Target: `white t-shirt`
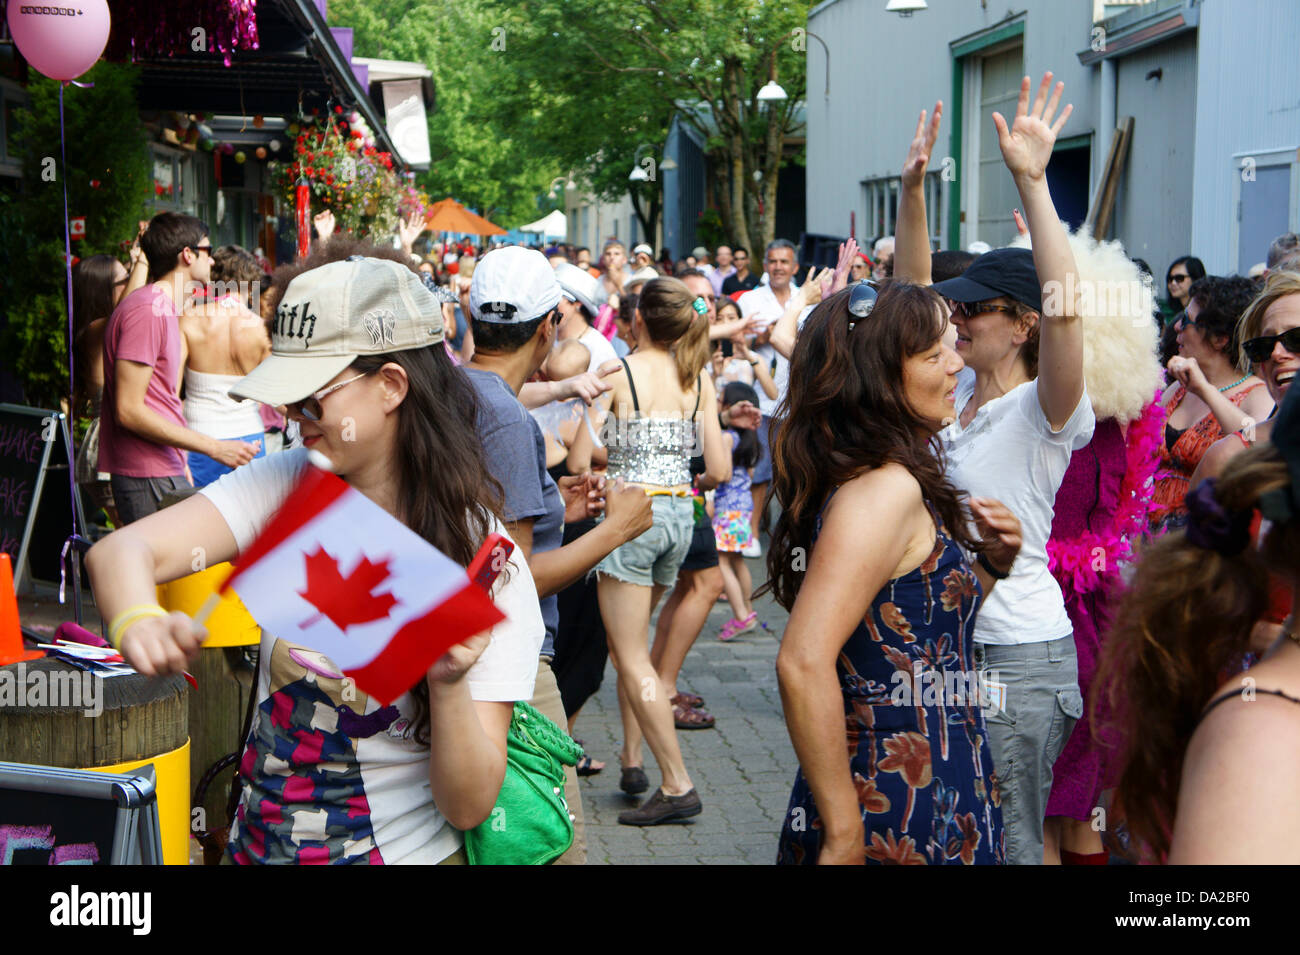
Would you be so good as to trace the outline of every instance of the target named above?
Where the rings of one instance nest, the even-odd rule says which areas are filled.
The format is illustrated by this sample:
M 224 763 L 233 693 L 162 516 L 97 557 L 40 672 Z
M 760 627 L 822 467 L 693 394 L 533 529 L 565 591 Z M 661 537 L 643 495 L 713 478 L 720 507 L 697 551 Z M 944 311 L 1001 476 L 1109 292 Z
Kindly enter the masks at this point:
M 437 864 L 461 846 L 462 834 L 447 824 L 432 800 L 429 779 L 430 748 L 414 739 L 425 714 L 410 692 L 384 708 L 349 682 L 328 677 L 339 670 L 321 654 L 262 633 L 257 708 L 241 762 L 243 794 L 230 842 L 237 861 L 257 863 L 301 863 Z M 492 629 L 491 644 L 466 675 L 470 696 L 477 701 L 531 700 L 544 629 L 532 575 L 517 549 L 493 589 L 492 599 L 507 619 Z M 307 460 L 307 450 L 297 449 L 255 460 L 200 490 L 220 511 L 243 552 L 287 496 Z
M 759 331 L 772 326 L 781 318 L 789 304 L 789 299 L 784 306 L 778 300 L 768 284 L 763 284 L 741 295 L 737 302 L 744 318 L 756 317 L 760 319 Z M 776 398 L 770 398 L 759 388 L 760 410 L 764 416 L 771 416 L 785 395 L 789 373 L 787 360 L 770 344 L 754 346 L 753 352 L 770 365 L 775 360 L 774 382 L 778 391 Z M 812 308 L 807 308 L 800 315 L 800 325 Z M 797 286 L 792 282 L 788 288 L 792 296 L 797 290 Z
M 603 334 L 593 327 L 590 327 L 577 339 L 588 348 L 591 357 L 587 371 L 594 372 L 606 361 L 617 360 L 618 357 L 612 344 Z
M 1049 571 L 1046 546 L 1051 530 L 1055 498 L 1074 451 L 1087 445 L 1093 434 L 1096 419 L 1086 390 L 1062 430 L 1053 432 L 1038 400 L 1037 382 L 1032 380 L 983 405 L 965 430 L 957 422 L 941 432 L 950 483 L 973 496 L 999 499 L 1018 517 L 1022 526 L 1022 546 L 1007 579 L 999 581 L 979 609 L 974 637 L 979 644 L 1014 645 L 1054 640 L 1068 635 L 1073 631 L 1059 586 Z M 958 380 L 955 399 L 958 416 L 974 393 L 974 375 Z

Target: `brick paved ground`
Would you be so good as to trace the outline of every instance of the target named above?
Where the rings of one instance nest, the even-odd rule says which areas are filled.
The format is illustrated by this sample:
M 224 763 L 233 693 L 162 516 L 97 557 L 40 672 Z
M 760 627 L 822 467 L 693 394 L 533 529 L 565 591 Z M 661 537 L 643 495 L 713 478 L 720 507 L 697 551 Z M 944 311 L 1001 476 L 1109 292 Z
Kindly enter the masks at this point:
M 773 864 L 777 840 L 797 764 L 782 715 L 774 668 L 779 636 L 785 627 L 786 613 L 766 596 L 754 606 L 770 630 L 747 634 L 726 645 L 716 639 L 717 631 L 730 616 L 729 605 L 717 603 L 685 664 L 678 688 L 700 694 L 717 720 L 715 729 L 678 732 L 685 762 L 703 802 L 703 814 L 683 823 L 641 828 L 619 826 L 618 813 L 639 803 L 619 791 L 619 753 L 622 737 L 613 669 L 608 667 L 601 691 L 584 707 L 575 731 L 593 756 L 608 763 L 603 773 L 581 779 L 590 864 Z M 643 747 L 652 791 L 661 779 L 648 746 Z M 756 582 L 767 575 L 759 560 L 750 560 L 750 570 Z

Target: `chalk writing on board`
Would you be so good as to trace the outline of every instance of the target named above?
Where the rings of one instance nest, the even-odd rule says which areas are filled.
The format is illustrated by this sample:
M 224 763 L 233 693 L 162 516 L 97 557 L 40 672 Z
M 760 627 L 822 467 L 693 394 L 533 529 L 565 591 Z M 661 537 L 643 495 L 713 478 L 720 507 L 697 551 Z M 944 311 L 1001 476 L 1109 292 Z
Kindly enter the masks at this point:
M 0 427 L 0 457 L 23 461 L 27 463 L 37 463 L 40 459 L 43 442 L 42 431 L 35 431 L 14 423 L 2 423 Z
M 48 865 L 91 865 L 99 860 L 98 850 L 94 842 L 56 845 L 52 826 L 30 826 L 0 825 L 0 865 L 13 865 L 13 857 L 16 852 L 28 850 L 49 850 Z
M 28 509 L 31 489 L 29 481 L 13 477 L 2 477 L 0 481 L 0 514 L 7 516 L 24 516 Z

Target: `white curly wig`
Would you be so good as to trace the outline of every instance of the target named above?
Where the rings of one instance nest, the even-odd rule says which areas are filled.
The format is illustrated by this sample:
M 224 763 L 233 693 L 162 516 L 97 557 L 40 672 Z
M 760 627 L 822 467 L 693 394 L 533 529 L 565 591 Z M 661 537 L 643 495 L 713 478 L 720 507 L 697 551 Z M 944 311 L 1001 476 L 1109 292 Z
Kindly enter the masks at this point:
M 1123 425 L 1137 419 L 1163 382 L 1158 355 L 1159 334 L 1153 317 L 1156 296 L 1150 279 L 1129 259 L 1118 241 L 1100 242 L 1081 232 L 1068 236 L 1079 273 L 1079 306 L 1083 317 L 1084 371 L 1087 390 L 1098 421 L 1113 418 Z M 1027 235 L 1016 237 L 1011 246 L 1026 248 L 1031 246 Z

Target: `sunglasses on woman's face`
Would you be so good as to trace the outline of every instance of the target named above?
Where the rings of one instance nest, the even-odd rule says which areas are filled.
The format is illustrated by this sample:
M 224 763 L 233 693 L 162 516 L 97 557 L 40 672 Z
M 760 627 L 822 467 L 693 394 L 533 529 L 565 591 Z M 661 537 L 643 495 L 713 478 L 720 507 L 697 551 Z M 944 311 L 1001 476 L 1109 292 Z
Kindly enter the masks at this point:
M 1244 342 L 1242 347 L 1248 359 L 1254 363 L 1261 363 L 1269 359 L 1273 352 L 1276 343 L 1280 342 L 1285 350 L 1294 355 L 1300 355 L 1300 327 L 1287 330 L 1277 335 L 1257 337 Z
M 979 302 L 972 303 L 954 302 L 954 310 L 968 319 L 987 313 L 1003 313 L 1015 316 L 1015 309 L 1007 306 Z
M 323 409 L 320 402 L 325 397 L 362 378 L 366 377 L 368 373 L 363 373 L 316 392 L 305 399 L 287 404 L 286 409 L 290 415 L 298 416 L 313 422 L 319 422 L 323 416 Z

